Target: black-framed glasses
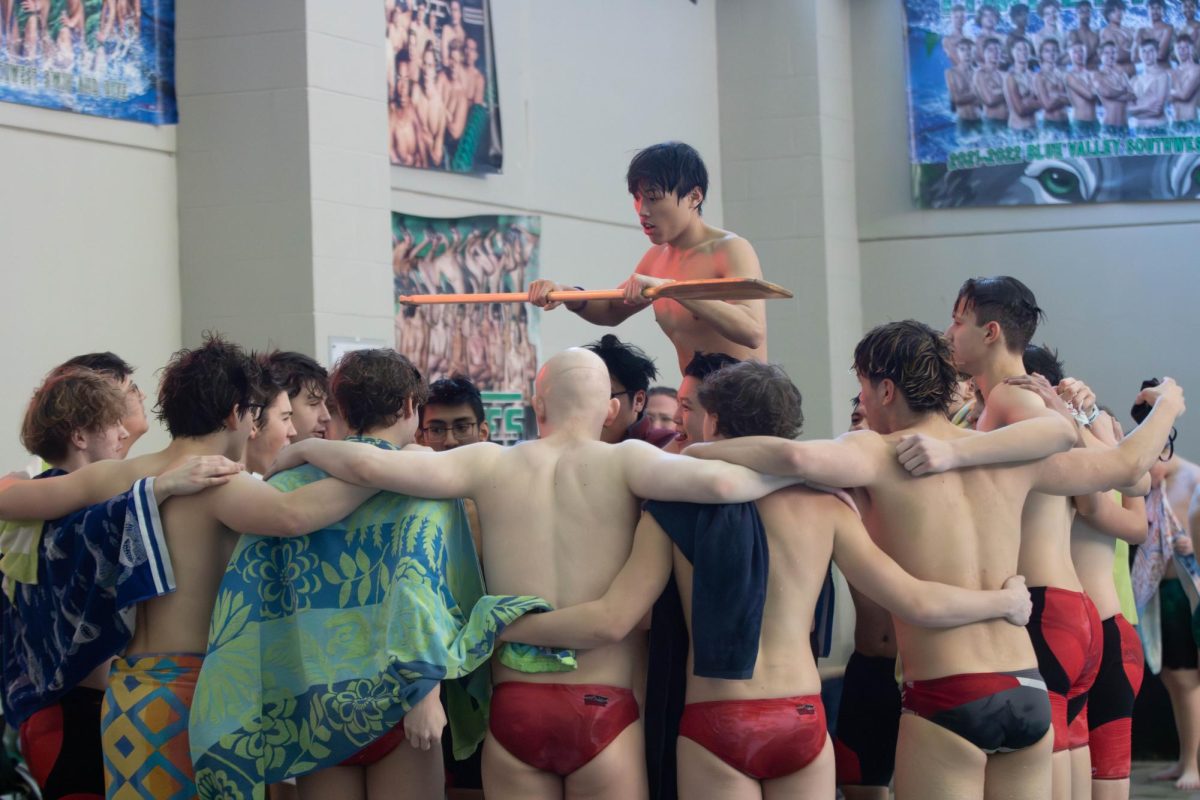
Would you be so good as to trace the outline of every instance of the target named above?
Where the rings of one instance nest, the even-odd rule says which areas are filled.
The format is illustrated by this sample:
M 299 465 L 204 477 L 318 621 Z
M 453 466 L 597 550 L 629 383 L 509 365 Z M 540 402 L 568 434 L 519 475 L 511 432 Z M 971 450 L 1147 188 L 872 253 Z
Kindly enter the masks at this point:
M 471 434 L 478 428 L 479 422 L 457 421 L 448 426 L 444 424 L 432 424 L 421 429 L 426 437 L 432 440 L 444 440 L 448 432 L 453 432 L 456 439 L 461 439 Z
M 256 403 L 246 403 L 245 407 L 250 413 L 253 419 L 257 420 L 261 417 L 267 406 L 266 404 Z
M 619 391 L 610 393 L 610 399 L 615 399 L 620 397 L 624 395 L 628 395 L 632 399 L 633 395 L 635 394 L 636 390 L 623 390 Z

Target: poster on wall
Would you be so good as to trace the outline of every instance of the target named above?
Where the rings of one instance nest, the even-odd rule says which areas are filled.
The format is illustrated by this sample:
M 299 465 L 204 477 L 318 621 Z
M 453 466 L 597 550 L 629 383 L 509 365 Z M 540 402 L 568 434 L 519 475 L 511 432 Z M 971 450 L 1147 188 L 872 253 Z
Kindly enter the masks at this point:
M 508 444 L 532 435 L 531 399 L 533 381 L 537 370 L 538 312 L 526 303 L 427 305 L 405 305 L 397 302 L 395 320 L 396 349 L 410 359 L 430 381 L 463 374 L 481 390 L 492 440 Z M 437 219 L 392 213 L 394 295 L 520 291 L 538 277 L 539 216 L 477 216 L 454 219 Z
M 1195 0 L 963 0 L 905 0 L 912 189 L 917 206 L 926 208 L 1189 199 L 1200 197 L 1200 127 L 1197 123 L 1200 65 L 1196 61 L 1200 31 Z
M 385 0 L 388 48 L 389 152 L 392 165 L 465 173 L 500 173 L 503 155 L 496 76 L 488 0 Z
M 174 78 L 174 0 L 0 0 L 0 100 L 97 116 L 162 125 L 178 122 Z

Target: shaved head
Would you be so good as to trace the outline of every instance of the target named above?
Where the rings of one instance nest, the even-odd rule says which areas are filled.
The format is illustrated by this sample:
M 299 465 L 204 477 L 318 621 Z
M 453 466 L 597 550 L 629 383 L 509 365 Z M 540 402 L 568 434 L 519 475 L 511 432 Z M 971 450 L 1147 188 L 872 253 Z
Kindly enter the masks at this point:
M 595 424 L 597 434 L 607 418 L 615 401 L 611 400 L 609 374 L 602 359 L 584 348 L 570 348 L 552 357 L 543 365 L 536 378 L 534 404 L 541 424 L 548 424 L 550 428 L 560 427 L 570 422 Z

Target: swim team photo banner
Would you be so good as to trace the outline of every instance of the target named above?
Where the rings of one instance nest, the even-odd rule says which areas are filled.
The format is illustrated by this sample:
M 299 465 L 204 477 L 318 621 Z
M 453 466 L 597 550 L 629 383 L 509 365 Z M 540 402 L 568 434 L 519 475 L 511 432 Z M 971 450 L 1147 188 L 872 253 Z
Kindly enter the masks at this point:
M 392 165 L 466 173 L 500 173 L 503 159 L 499 106 L 488 0 L 385 0 L 386 32 L 388 43 L 389 152 Z
M 481 390 L 492 442 L 511 443 L 534 436 L 531 407 L 532 385 L 537 369 L 539 310 L 524 303 L 403 305 L 397 302 L 395 320 L 396 350 L 410 359 L 430 382 L 455 375 L 465 375 Z M 540 216 L 476 216 L 453 219 L 436 219 L 393 213 L 393 260 L 395 296 L 436 293 L 519 292 L 539 276 Z
M 916 205 L 923 208 L 1188 199 L 1200 197 L 1200 128 L 1197 124 L 1197 95 L 1200 90 L 1200 64 L 1196 63 L 1200 33 L 1195 0 L 1040 0 L 1029 4 L 1004 0 L 903 0 L 905 11 L 912 188 Z
M 2 101 L 159 125 L 178 122 L 174 81 L 174 0 L 0 0 L 0 97 Z

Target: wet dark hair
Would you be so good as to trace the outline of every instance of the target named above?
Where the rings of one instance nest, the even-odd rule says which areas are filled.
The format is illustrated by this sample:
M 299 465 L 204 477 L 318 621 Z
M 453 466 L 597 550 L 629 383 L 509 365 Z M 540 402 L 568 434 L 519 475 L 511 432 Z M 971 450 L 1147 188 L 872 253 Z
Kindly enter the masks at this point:
M 120 423 L 126 411 L 125 394 L 107 374 L 83 367 L 57 367 L 34 392 L 27 408 L 20 432 L 21 443 L 31 453 L 51 463 L 61 462 L 70 452 L 71 435 L 76 431 L 102 431 Z
M 1186 42 L 1189 44 L 1194 44 L 1192 37 L 1186 33 L 1177 33 L 1174 38 L 1174 43 L 1177 44 L 1181 42 Z
M 1051 7 L 1061 10 L 1062 6 L 1059 0 L 1041 0 L 1037 5 L 1037 10 L 1039 15 L 1044 14 L 1046 8 Z
M 273 379 L 287 391 L 289 398 L 296 398 L 303 390 L 307 389 L 326 398 L 329 393 L 329 379 L 327 370 L 314 359 L 300 352 L 275 350 L 265 356 Z
M 1065 369 L 1058 352 L 1045 344 L 1035 345 L 1026 346 L 1023 356 L 1023 363 L 1027 374 L 1037 373 L 1045 377 L 1050 384 L 1055 387 L 1065 378 Z
M 658 396 L 666 396 L 674 399 L 678 399 L 678 393 L 676 388 L 667 386 L 654 386 L 647 391 L 647 398 Z
M 1103 14 L 1106 19 L 1112 14 L 1112 12 L 1119 9 L 1123 12 L 1128 8 L 1124 0 L 1106 0 L 1103 9 Z
M 1153 407 L 1145 402 L 1137 402 L 1131 408 L 1130 415 L 1134 422 L 1139 426 L 1149 415 Z M 1166 458 L 1159 457 L 1161 461 L 1170 461 L 1174 454 L 1174 444 L 1177 437 L 1177 430 L 1173 427 L 1167 441 L 1168 454 Z M 1144 389 L 1158 386 L 1162 380 L 1158 378 L 1153 378 L 1142 381 L 1140 389 Z
M 1009 20 L 1015 23 L 1018 17 L 1023 15 L 1028 18 L 1030 10 L 1028 5 L 1024 3 L 1015 3 L 1009 9 Z
M 120 383 L 132 375 L 136 368 L 128 363 L 111 351 L 105 351 L 80 355 L 72 358 L 60 365 L 57 369 L 62 370 L 73 367 L 82 367 L 105 375 Z
M 406 402 L 411 399 L 415 409 L 425 403 L 428 396 L 429 388 L 420 373 L 406 357 L 388 347 L 353 351 L 346 354 L 336 364 L 330 380 L 332 395 L 350 432 L 361 435 L 368 431 L 390 426 L 403 416 Z
M 638 346 L 621 342 L 614 334 L 606 334 L 599 340 L 585 345 L 586 349 L 594 353 L 603 360 L 611 378 L 620 383 L 631 397 L 635 392 L 648 390 L 651 381 L 657 378 L 658 373 L 653 361 Z
M 977 324 L 982 325 L 991 322 L 998 322 L 1004 335 L 1007 348 L 1011 353 L 1021 353 L 1031 341 L 1040 320 L 1045 318 L 1044 311 L 1038 307 L 1033 293 L 1025 284 L 1010 276 L 968 279 L 961 287 L 955 303 L 955 310 L 974 310 Z
M 903 395 L 910 409 L 917 412 L 936 412 L 945 415 L 957 388 L 958 376 L 949 345 L 941 333 L 918 321 L 907 320 L 877 326 L 867 333 L 855 348 L 853 370 L 877 385 L 882 379 L 890 379 Z
M 166 425 L 172 438 L 205 436 L 221 431 L 227 416 L 237 408 L 240 417 L 250 410 L 261 379 L 261 368 L 240 346 L 224 339 L 220 334 L 205 332 L 201 348 L 181 349 L 173 355 L 164 370 L 158 388 L 158 402 L 155 408 L 156 417 Z
M 716 415 L 716 432 L 724 437 L 757 436 L 775 436 L 791 439 L 800 434 L 803 422 L 801 393 L 779 365 L 750 361 L 744 361 L 722 367 L 705 378 L 698 394 L 699 401 L 707 413 Z
M 684 377 L 692 377 L 702 380 L 706 379 L 709 375 L 726 366 L 741 363 L 740 360 L 723 353 L 703 353 L 695 350 L 693 357 L 684 369 Z
M 432 405 L 452 406 L 469 405 L 477 423 L 484 422 L 484 409 L 480 391 L 467 377 L 457 374 L 448 378 L 437 380 L 430 385 L 428 398 L 420 408 L 421 420 L 423 424 L 425 409 Z
M 708 188 L 708 173 L 700 154 L 691 146 L 681 142 L 666 142 L 650 146 L 638 152 L 631 161 L 626 176 L 628 191 L 632 194 L 654 190 L 681 198 L 694 188 L 700 188 L 702 199 L 697 211 L 702 212 L 703 200 L 707 198 Z

